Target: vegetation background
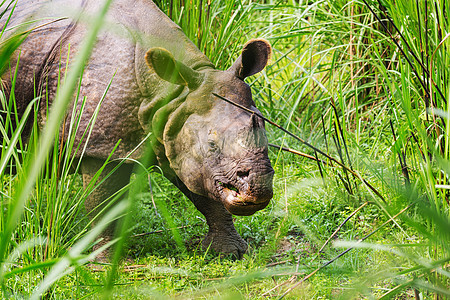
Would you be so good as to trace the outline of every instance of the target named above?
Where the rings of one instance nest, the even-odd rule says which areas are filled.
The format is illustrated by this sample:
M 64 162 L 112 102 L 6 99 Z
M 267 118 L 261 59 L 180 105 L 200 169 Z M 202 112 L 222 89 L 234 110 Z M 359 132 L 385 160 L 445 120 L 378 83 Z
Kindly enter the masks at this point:
M 288 299 L 368 298 L 385 299 L 444 299 L 450 296 L 450 218 L 449 204 L 450 145 L 449 130 L 450 122 L 449 23 L 450 2 L 442 0 L 364 0 L 358 1 L 254 0 L 160 0 L 155 2 L 221 70 L 228 68 L 239 54 L 243 44 L 251 38 L 262 37 L 270 41 L 273 47 L 272 64 L 261 73 L 248 79 L 256 102 L 263 115 L 293 133 L 295 137 L 267 124 L 269 143 L 296 150 L 289 152 L 271 146 L 270 157 L 276 173 L 274 182 L 275 196 L 268 208 L 249 217 L 236 217 L 236 227 L 251 248 L 240 262 L 200 250 L 199 242 L 206 229 L 202 217 L 182 194 L 156 172 L 151 172 L 152 192 L 136 188 L 143 185 L 145 172 L 138 174 L 130 185 L 127 201 L 120 203 L 91 230 L 82 204 L 88 191 L 83 191 L 80 176 L 70 173 L 71 153 L 81 150 L 68 143 L 59 150 L 57 131 L 64 111 L 72 97 L 107 8 L 95 19 L 84 48 L 61 84 L 58 105 L 42 133 L 38 135 L 36 128 L 27 145 L 19 139 L 27 117 L 32 118 L 34 101 L 28 108 L 22 120 L 15 118 L 16 108 L 13 95 L 8 99 L 1 97 L 0 218 L 0 282 L 2 298 L 66 299 L 103 298 L 138 299 L 159 298 Z M 119 241 L 112 264 L 97 272 L 84 264 L 95 255 L 89 248 L 107 223 L 133 208 L 126 221 L 133 231 L 122 230 L 121 236 L 129 235 L 126 246 Z M 7 72 L 10 56 L 26 35 L 22 27 L 3 30 L 0 48 L 0 69 Z M 16 2 L 2 0 L 0 18 L 8 18 L 6 7 Z M 119 263 L 121 249 L 127 259 Z M 79 116 L 74 114 L 74 131 Z

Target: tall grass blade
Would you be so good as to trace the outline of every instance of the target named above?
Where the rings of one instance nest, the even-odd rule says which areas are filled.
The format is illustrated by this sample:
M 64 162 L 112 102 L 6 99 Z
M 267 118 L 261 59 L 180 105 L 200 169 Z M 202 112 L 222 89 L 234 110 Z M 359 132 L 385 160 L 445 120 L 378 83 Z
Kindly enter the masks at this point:
M 72 99 L 73 93 L 96 40 L 97 35 L 102 25 L 103 20 L 109 7 L 111 0 L 107 0 L 98 15 L 93 21 L 91 29 L 89 31 L 68 75 L 64 84 L 57 95 L 46 123 L 43 129 L 37 148 L 30 151 L 35 155 L 30 155 L 29 160 L 25 163 L 23 172 L 19 175 L 21 179 L 14 193 L 13 200 L 8 209 L 8 214 L 5 221 L 5 226 L 0 241 L 0 265 L 4 262 L 8 247 L 11 241 L 11 234 L 21 218 L 25 203 L 34 186 L 37 177 L 43 167 L 52 145 L 55 134 L 58 130 L 65 113 L 67 107 Z M 0 272 L 0 283 L 3 284 L 4 277 Z

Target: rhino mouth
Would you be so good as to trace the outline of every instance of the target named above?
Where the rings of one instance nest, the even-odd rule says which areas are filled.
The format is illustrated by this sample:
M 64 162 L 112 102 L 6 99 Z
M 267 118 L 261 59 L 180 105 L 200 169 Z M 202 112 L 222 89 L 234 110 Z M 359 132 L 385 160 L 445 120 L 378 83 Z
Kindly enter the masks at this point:
M 230 183 L 226 183 L 218 182 L 218 188 L 220 192 L 220 199 L 223 204 L 228 211 L 234 215 L 240 215 L 245 216 L 254 214 L 257 211 L 265 208 L 269 203 L 271 198 L 271 195 L 262 199 L 248 194 L 242 191 L 237 187 Z

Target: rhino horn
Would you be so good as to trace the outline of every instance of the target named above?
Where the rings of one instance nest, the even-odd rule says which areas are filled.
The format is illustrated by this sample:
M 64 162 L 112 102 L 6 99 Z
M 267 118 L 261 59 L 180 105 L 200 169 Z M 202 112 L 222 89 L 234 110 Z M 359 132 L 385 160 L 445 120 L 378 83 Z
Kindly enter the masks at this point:
M 242 53 L 228 71 L 235 73 L 235 76 L 243 80 L 243 79 L 247 77 L 255 74 L 259 72 L 264 69 L 268 62 L 271 56 L 271 47 L 268 41 L 261 39 L 252 39 L 245 44 L 243 48 Z
M 156 47 L 151 49 L 145 54 L 145 59 L 149 67 L 154 70 L 159 77 L 169 82 L 180 85 L 187 86 L 192 90 L 193 90 L 199 87 L 203 80 L 204 76 L 203 74 L 187 66 L 181 62 L 176 60 L 172 54 L 167 50 L 163 48 Z

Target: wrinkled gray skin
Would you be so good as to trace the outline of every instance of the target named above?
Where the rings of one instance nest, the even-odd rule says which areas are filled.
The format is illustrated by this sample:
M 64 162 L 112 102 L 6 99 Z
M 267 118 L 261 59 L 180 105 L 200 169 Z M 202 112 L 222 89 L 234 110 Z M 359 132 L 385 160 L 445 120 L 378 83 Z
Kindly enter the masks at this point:
M 265 40 L 252 40 L 244 46 L 243 52 L 231 68 L 225 71 L 216 70 L 210 61 L 193 44 L 172 21 L 149 0 L 116 0 L 108 13 L 108 26 L 111 30 L 102 32 L 83 75 L 80 91 L 81 98 L 88 97 L 76 139 L 77 143 L 82 143 L 81 138 L 110 80 L 115 76 L 102 104 L 82 161 L 83 185 L 87 187 L 94 175 L 103 164 L 119 140 L 121 141 L 112 158 L 117 159 L 127 157 L 143 161 L 160 166 L 164 175 L 182 191 L 205 217 L 210 229 L 202 245 L 224 253 L 231 253 L 239 257 L 246 251 L 247 245 L 234 228 L 232 215 L 250 215 L 267 206 L 272 196 L 273 170 L 269 160 L 264 125 L 261 119 L 213 96 L 214 92 L 258 112 L 252 99 L 250 89 L 243 79 L 262 70 L 270 57 L 271 47 Z M 86 32 L 86 22 L 75 21 L 75 12 L 81 10 L 94 16 L 103 1 L 59 0 L 50 1 L 20 1 L 13 16 L 11 26 L 23 22 L 26 18 L 39 19 L 33 26 L 45 24 L 32 32 L 22 46 L 15 92 L 20 114 L 33 97 L 36 85 L 43 96 L 38 117 L 41 125 L 45 122 L 47 99 L 51 102 L 55 95 L 59 70 L 64 73 L 68 50 L 71 58 L 75 57 Z M 85 205 L 95 215 L 104 200 L 128 183 L 132 170 L 132 163 L 126 163 L 89 195 Z M 151 131 L 151 148 L 143 146 L 132 152 Z M 7 94 L 11 84 L 8 72 L 2 79 Z M 117 165 L 113 162 L 107 165 L 99 180 Z M 113 228 L 105 231 L 103 243 L 111 239 Z M 67 133 L 71 120 L 68 116 L 61 132 Z M 66 16 L 70 18 L 48 24 L 50 20 Z M 11 64 L 14 73 L 17 56 Z

